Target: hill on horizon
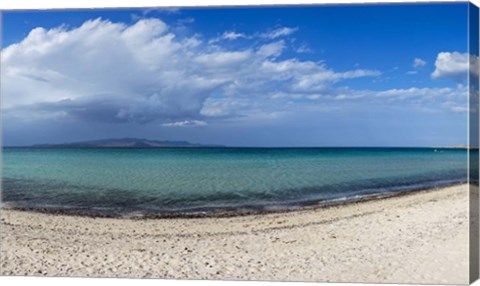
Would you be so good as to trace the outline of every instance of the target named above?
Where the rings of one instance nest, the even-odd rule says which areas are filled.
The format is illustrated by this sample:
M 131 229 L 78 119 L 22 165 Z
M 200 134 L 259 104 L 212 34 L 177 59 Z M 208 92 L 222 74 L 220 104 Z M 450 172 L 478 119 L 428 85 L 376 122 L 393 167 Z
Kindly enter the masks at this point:
M 120 138 L 118 139 L 115 138 L 111 139 L 104 139 L 94 140 L 75 142 L 55 144 L 35 144 L 31 147 L 67 147 L 90 148 L 111 148 L 115 147 L 122 148 L 169 148 L 173 147 L 184 148 L 207 147 L 224 147 L 221 145 L 208 145 L 195 143 L 191 143 L 187 141 L 182 140 L 178 141 L 169 141 L 171 140 L 164 141 L 152 140 L 140 138 Z

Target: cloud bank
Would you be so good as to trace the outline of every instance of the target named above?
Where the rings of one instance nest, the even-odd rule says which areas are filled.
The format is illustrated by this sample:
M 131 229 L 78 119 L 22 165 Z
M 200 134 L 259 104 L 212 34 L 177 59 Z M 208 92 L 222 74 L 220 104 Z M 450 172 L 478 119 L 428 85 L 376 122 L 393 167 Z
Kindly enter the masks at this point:
M 205 125 L 209 119 L 240 113 L 221 109 L 226 107 L 241 106 L 255 110 L 250 102 L 266 106 L 277 106 L 267 101 L 275 94 L 280 92 L 309 95 L 325 92 L 335 83 L 348 79 L 380 76 L 380 71 L 363 69 L 335 71 L 321 62 L 306 61 L 285 57 L 284 52 L 287 47 L 284 40 L 278 39 L 296 32 L 297 28 L 277 28 L 261 35 L 266 41 L 260 45 L 253 43 L 240 49 L 228 49 L 209 44 L 201 35 L 185 36 L 176 35 L 164 21 L 154 18 L 140 20 L 133 24 L 115 23 L 101 18 L 87 21 L 78 27 L 71 29 L 62 26 L 51 29 L 35 28 L 20 42 L 7 47 L 2 51 L 3 107 L 6 115 L 19 120 L 32 120 L 52 118 L 66 118 L 75 120 L 114 123 L 133 123 L 144 124 L 155 121 L 170 127 L 179 126 Z M 245 35 L 228 31 L 223 34 L 223 39 L 234 40 Z

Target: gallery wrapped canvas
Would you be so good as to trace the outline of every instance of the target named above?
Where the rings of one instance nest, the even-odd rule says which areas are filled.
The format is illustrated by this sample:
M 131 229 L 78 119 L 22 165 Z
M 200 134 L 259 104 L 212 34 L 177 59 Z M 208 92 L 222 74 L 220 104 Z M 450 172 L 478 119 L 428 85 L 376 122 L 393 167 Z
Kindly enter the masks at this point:
M 468 2 L 447 3 L 209 7 L 171 7 L 2 11 L 1 87 L 2 147 L 0 230 L 0 275 L 10 276 L 128 277 L 194 279 L 393 283 L 468 284 L 478 278 L 479 241 L 478 158 L 479 134 L 479 8 Z

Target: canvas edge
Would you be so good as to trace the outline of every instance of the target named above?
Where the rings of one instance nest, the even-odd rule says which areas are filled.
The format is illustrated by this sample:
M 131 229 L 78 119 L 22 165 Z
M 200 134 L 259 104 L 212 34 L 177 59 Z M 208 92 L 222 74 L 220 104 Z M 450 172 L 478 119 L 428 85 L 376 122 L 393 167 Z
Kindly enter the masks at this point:
M 479 74 L 478 69 L 480 65 L 479 51 L 479 14 L 480 10 L 477 3 L 472 2 L 468 2 L 468 50 L 469 62 L 468 85 L 469 107 L 468 130 L 468 147 L 469 209 L 469 283 L 473 283 L 479 279 L 480 271 L 480 228 L 479 224 L 480 216 L 479 183 L 479 148 L 480 144 L 479 133 L 479 101 Z M 232 8 L 250 6 L 258 7 L 267 6 L 319 6 L 340 5 L 344 6 L 357 5 L 382 5 L 397 4 L 402 5 L 443 4 L 462 3 L 463 1 L 454 1 L 408 2 L 402 2 L 394 1 L 390 2 L 336 3 L 321 3 L 281 4 L 277 5 L 273 4 L 209 6 L 195 6 L 186 8 L 218 8 L 227 7 Z M 3 48 L 2 42 L 3 24 L 3 12 L 9 12 L 65 9 L 76 10 L 85 10 L 90 8 L 60 8 L 38 9 L 33 8 L 31 9 L 0 9 L 0 52 Z M 3 112 L 1 112 L 3 105 L 3 95 L 0 88 L 0 150 L 3 149 Z M 148 6 L 142 7 L 132 6 L 134 7 L 120 7 L 117 9 L 144 8 Z M 0 180 L 0 197 L 3 189 L 2 180 Z M 110 7 L 96 7 L 96 9 L 115 9 Z M 0 152 L 0 166 L 2 163 L 2 158 L 3 152 Z M 0 74 L 2 71 L 2 62 L 0 59 Z M 472 72 L 475 66 L 477 69 L 477 73 Z M 170 8 L 170 6 L 159 6 L 163 8 Z M 0 76 L 0 87 L 2 86 L 1 79 L 3 78 Z M 477 65 L 471 64 L 477 61 Z M 2 169 L 0 167 L 0 179 Z M 0 239 L 0 250 L 2 246 Z M 182 9 L 186 6 L 180 6 Z
M 4 10 L 0 9 L 0 166 L 3 166 L 3 91 L 2 79 L 3 77 L 2 63 L 3 45 L 3 16 Z M 3 198 L 2 191 L 3 193 L 3 168 L 0 168 L 0 198 Z M 1 211 L 4 200 L 0 199 L 0 213 Z M 0 239 L 0 254 L 2 248 L 2 239 Z M 0 271 L 1 273 L 2 263 L 0 263 Z M 0 262 L 2 262 L 2 256 L 0 255 Z M 0 232 L 2 232 L 2 228 L 0 224 Z
M 479 144 L 479 74 L 478 70 L 479 42 L 479 9 L 474 3 L 470 2 L 468 6 L 468 44 L 469 66 L 468 80 L 469 104 L 469 128 L 468 132 L 469 136 L 468 140 L 469 146 L 468 152 L 469 186 L 469 266 L 469 282 L 473 284 L 479 277 L 479 239 L 480 235 L 479 228 L 479 159 L 479 152 L 478 148 Z

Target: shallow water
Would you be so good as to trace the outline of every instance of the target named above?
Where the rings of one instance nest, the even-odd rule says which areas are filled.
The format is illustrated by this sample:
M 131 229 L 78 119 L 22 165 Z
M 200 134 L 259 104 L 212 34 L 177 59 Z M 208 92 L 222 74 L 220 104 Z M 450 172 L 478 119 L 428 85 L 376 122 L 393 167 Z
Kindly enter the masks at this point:
M 462 149 L 404 148 L 229 148 L 155 149 L 114 149 L 4 148 L 3 153 L 3 184 L 2 201 L 11 207 L 107 216 L 185 214 L 221 211 L 263 211 L 356 198 L 368 195 L 381 194 L 441 186 L 467 181 L 467 151 Z

